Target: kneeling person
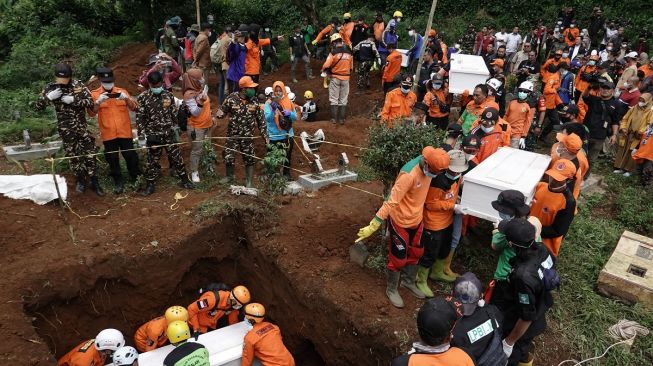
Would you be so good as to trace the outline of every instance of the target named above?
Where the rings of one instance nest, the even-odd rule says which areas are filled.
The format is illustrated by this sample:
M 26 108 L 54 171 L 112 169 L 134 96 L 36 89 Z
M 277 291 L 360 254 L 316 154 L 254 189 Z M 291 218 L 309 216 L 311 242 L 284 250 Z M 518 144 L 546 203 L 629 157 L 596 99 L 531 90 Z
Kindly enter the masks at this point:
M 283 342 L 279 327 L 271 323 L 264 321 L 265 309 L 262 304 L 252 303 L 245 306 L 245 319 L 251 323 L 253 327 L 245 336 L 243 348 L 241 366 L 251 366 L 255 358 L 265 366 L 294 366 L 295 362 L 293 357 L 285 346 Z

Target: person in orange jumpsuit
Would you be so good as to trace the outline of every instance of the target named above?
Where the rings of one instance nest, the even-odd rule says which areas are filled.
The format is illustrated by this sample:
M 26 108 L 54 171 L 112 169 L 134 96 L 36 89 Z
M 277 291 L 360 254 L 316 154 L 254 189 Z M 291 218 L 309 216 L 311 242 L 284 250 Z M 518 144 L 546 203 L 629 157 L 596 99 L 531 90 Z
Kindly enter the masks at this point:
M 258 303 L 251 303 L 244 307 L 245 319 L 252 324 L 252 329 L 244 336 L 241 366 L 252 366 L 255 358 L 264 366 L 294 366 L 295 362 L 293 357 L 284 344 L 279 327 L 271 323 L 264 320 L 265 314 L 265 309 L 263 305 Z
M 484 110 L 479 118 L 479 124 L 469 133 L 478 137 L 481 141 L 481 146 L 479 150 L 470 161 L 469 164 L 471 168 L 475 167 L 491 155 L 497 151 L 499 147 L 505 146 L 504 131 L 501 126 L 496 122 L 499 120 L 499 114 L 498 109 L 491 107 Z
M 315 45 L 320 41 L 325 38 L 330 38 L 330 36 L 334 34 L 339 32 L 340 27 L 340 23 L 337 17 L 333 17 L 328 25 L 321 30 L 316 37 L 312 42 L 312 45 Z
M 250 302 L 251 298 L 249 290 L 244 286 L 236 286 L 233 290 L 229 291 L 221 290 L 210 290 L 203 293 L 198 300 L 188 306 L 188 322 L 194 334 L 205 333 L 210 330 L 218 329 L 221 326 L 220 321 L 226 314 L 226 325 L 231 325 L 238 322 L 239 311 L 242 307 Z
M 412 76 L 407 76 L 401 79 L 400 87 L 392 90 L 386 94 L 383 108 L 380 115 L 381 121 L 389 127 L 393 127 L 397 121 L 410 116 L 413 108 L 417 100 L 416 94 L 411 89 L 413 82 Z
M 580 194 L 581 186 L 585 176 L 589 170 L 589 163 L 585 154 L 582 149 L 583 144 L 581 138 L 576 133 L 566 134 L 561 132 L 556 135 L 557 143 L 554 144 L 551 149 L 551 160 L 549 168 L 552 168 L 559 159 L 566 159 L 572 161 L 572 162 L 576 168 L 576 173 L 574 178 L 569 184 L 573 187 L 572 191 L 575 199 L 577 200 Z
M 545 173 L 548 178 L 548 182 L 541 182 L 537 185 L 531 208 L 530 215 L 539 219 L 542 225 L 541 237 L 543 243 L 556 258 L 558 256 L 563 239 L 567 233 L 575 214 L 576 204 L 570 184 L 573 180 L 576 174 L 576 168 L 573 162 L 566 159 L 560 159 L 554 163 L 552 168 L 548 169 Z
M 547 135 L 552 131 L 554 127 L 560 124 L 559 114 L 556 108 L 559 104 L 562 104 L 558 91 L 561 85 L 561 77 L 559 69 L 559 65 L 553 67 L 556 71 L 549 74 L 545 86 L 544 84 L 543 94 L 545 98 L 546 112 L 545 117 L 548 121 L 547 125 L 542 130 L 540 137 L 542 140 L 546 140 Z
M 387 220 L 387 226 L 389 242 L 389 249 L 387 269 L 387 283 L 386 294 L 394 307 L 403 308 L 404 303 L 398 291 L 399 282 L 404 271 L 404 277 L 401 282 L 402 287 L 408 288 L 417 298 L 424 298 L 424 294 L 415 286 L 417 270 L 416 266 L 424 251 L 421 239 L 423 228 L 423 218 L 424 206 L 432 178 L 444 173 L 449 166 L 450 160 L 449 156 L 443 149 L 427 146 L 422 150 L 422 154 L 408 162 L 402 167 L 396 179 L 389 196 L 371 221 L 369 225 L 359 230 L 356 243 L 368 238 L 380 228 L 382 222 Z
M 389 52 L 385 64 L 383 68 L 382 79 L 383 89 L 384 93 L 387 93 L 393 88 L 397 85 L 396 78 L 399 74 L 401 70 L 402 56 L 396 49 L 397 44 L 388 44 L 387 48 Z
M 350 76 L 353 69 L 353 57 L 351 49 L 344 43 L 340 34 L 333 34 L 330 39 L 332 47 L 332 50 L 322 67 L 322 75 L 331 78 L 328 85 L 329 93 L 329 100 L 331 112 L 331 121 L 333 124 L 337 123 L 344 125 L 346 117 L 346 110 L 348 102 Z
M 504 118 L 511 128 L 510 145 L 512 148 L 519 149 L 526 149 L 526 140 L 531 124 L 534 113 L 528 103 L 528 98 L 533 89 L 533 83 L 529 81 L 525 81 L 520 84 L 517 95 L 517 98 L 513 100 L 508 104 Z
M 471 102 L 467 103 L 465 109 L 457 121 L 462 127 L 463 133 L 465 136 L 469 134 L 475 121 L 476 121 L 484 110 L 489 107 L 495 108 L 497 110 L 499 109 L 499 105 L 495 101 L 488 99 L 489 91 L 487 84 L 478 84 L 475 88 L 472 95 L 473 99 Z
M 352 46 L 351 38 L 355 23 L 352 19 L 351 13 L 345 13 L 343 16 L 343 24 L 340 30 L 340 33 L 342 37 L 344 43 L 351 48 Z
M 598 78 L 598 74 L 597 65 L 599 61 L 599 54 L 590 56 L 590 57 L 586 65 L 582 66 L 579 70 L 574 83 L 576 89 L 575 98 L 575 102 L 578 103 L 582 94 L 589 86 L 591 81 Z
M 125 345 L 125 341 L 121 332 L 115 329 L 104 329 L 97 335 L 95 339 L 88 340 L 80 344 L 59 359 L 57 365 L 60 366 L 101 366 L 105 365 L 105 361 L 111 362 L 113 353 L 117 350 Z
M 645 187 L 650 185 L 650 184 L 653 179 L 653 137 L 653 123 L 650 123 L 643 135 L 642 139 L 636 149 L 632 153 L 633 159 L 637 165 L 637 169 L 640 175 L 640 184 Z
M 134 338 L 134 342 L 136 347 L 139 352 L 147 352 L 163 346 L 169 342 L 166 334 L 167 326 L 174 321 L 188 321 L 188 310 L 182 306 L 172 306 L 167 309 L 164 316 L 158 317 L 142 325 L 136 332 Z
M 557 72 L 557 67 L 559 63 L 564 61 L 568 63 L 568 58 L 562 58 L 563 52 L 562 50 L 556 50 L 554 57 L 548 59 L 541 67 L 540 73 L 541 75 L 542 85 L 546 85 L 548 81 L 550 75 Z
M 269 38 L 258 38 L 259 30 L 259 25 L 252 25 L 249 38 L 245 44 L 247 51 L 245 61 L 245 69 L 244 67 L 245 76 L 250 76 L 255 83 L 258 83 L 261 70 L 261 63 L 260 48 L 271 45 L 272 40 Z M 284 39 L 283 35 L 275 37 L 279 41 L 283 41 Z
M 440 129 L 445 130 L 448 125 L 449 113 L 451 101 L 448 88 L 448 83 L 444 82 L 442 75 L 438 74 L 433 74 L 432 78 L 428 81 L 426 86 L 427 92 L 422 102 L 429 107 L 428 116 L 426 120 L 428 124 L 434 124 Z
M 575 24 L 570 24 L 570 27 L 566 28 L 563 32 L 563 34 L 564 40 L 568 47 L 572 47 L 575 45 L 576 39 L 580 36 L 580 32 L 578 28 L 577 28 Z

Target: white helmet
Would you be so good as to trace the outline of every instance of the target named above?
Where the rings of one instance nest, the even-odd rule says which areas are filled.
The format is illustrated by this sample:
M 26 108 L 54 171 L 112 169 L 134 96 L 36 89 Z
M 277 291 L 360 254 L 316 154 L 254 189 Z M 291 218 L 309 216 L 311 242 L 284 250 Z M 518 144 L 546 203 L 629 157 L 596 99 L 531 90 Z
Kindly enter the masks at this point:
M 121 347 L 125 345 L 125 340 L 123 334 L 119 330 L 110 328 L 102 330 L 96 337 L 95 340 L 95 346 L 98 351 L 107 350 L 115 351 Z
M 266 87 L 264 91 L 264 93 L 266 96 L 270 96 L 273 92 L 273 88 L 271 87 Z
M 113 355 L 113 362 L 114 366 L 131 366 L 138 358 L 138 351 L 133 347 L 129 346 L 125 346 L 118 349 Z
M 487 86 L 490 87 L 496 91 L 500 88 L 502 84 L 499 80 L 495 78 L 492 78 L 487 81 Z
M 290 94 L 291 92 L 291 91 L 290 87 L 286 86 L 285 87 L 286 94 Z
M 294 102 L 296 98 L 296 97 L 295 93 L 291 92 L 289 94 L 288 92 L 288 97 L 290 100 L 290 101 Z
M 534 88 L 534 86 L 532 82 L 530 81 L 525 81 L 520 84 L 519 89 L 529 90 L 527 91 L 532 92 L 533 92 Z

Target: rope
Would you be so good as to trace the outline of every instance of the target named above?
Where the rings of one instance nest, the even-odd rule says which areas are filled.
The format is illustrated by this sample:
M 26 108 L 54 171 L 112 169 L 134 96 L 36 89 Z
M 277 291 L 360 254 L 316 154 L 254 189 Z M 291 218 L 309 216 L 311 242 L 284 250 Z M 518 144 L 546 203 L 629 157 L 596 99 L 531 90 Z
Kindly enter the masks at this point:
M 620 344 L 627 344 L 631 347 L 637 335 L 644 336 L 649 335 L 649 330 L 643 326 L 634 321 L 630 321 L 622 318 L 621 320 L 609 328 L 608 333 L 612 338 L 619 341 L 612 344 L 608 347 L 605 350 L 601 355 L 586 359 L 582 361 L 570 360 L 564 360 L 557 365 L 560 366 L 569 362 L 574 362 L 573 366 L 581 365 L 593 360 L 597 360 L 604 357 L 610 349 Z

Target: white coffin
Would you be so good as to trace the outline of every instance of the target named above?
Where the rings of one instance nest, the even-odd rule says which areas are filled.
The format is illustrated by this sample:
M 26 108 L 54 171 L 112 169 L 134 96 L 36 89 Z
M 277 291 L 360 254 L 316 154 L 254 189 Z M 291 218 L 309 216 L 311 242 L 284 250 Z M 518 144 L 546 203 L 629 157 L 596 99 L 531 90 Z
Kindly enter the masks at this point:
M 239 323 L 206 333 L 199 336 L 197 342 L 203 344 L 207 349 L 209 353 L 210 361 L 211 366 L 241 366 L 241 361 L 244 337 L 252 327 L 248 322 L 244 321 Z M 165 358 L 174 348 L 171 344 L 146 353 L 139 354 L 138 362 L 140 366 L 161 366 Z M 255 360 L 254 365 L 261 365 L 259 361 Z M 196 342 L 193 337 L 190 341 Z
M 471 215 L 483 219 L 495 222 L 500 221 L 498 213 L 491 205 L 492 201 L 496 200 L 501 191 L 511 189 L 521 191 L 525 196 L 529 205 L 532 200 L 537 183 L 540 181 L 551 160 L 549 156 L 507 147 L 503 147 L 470 171 L 464 177 L 464 185 L 461 206 Z
M 401 66 L 404 67 L 408 67 L 409 65 L 409 60 L 408 51 L 410 50 L 404 49 L 396 49 L 402 56 L 402 61 Z
M 455 54 L 451 56 L 449 75 L 449 91 L 452 93 L 459 94 L 467 90 L 471 93 L 476 85 L 485 83 L 490 74 L 484 60 L 481 56 L 462 54 Z

